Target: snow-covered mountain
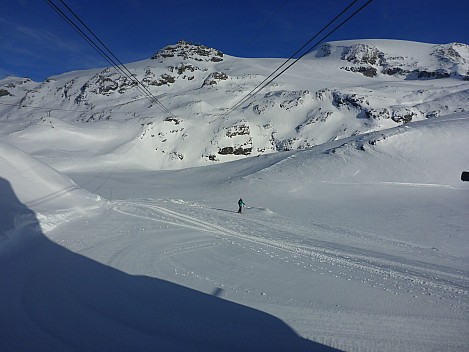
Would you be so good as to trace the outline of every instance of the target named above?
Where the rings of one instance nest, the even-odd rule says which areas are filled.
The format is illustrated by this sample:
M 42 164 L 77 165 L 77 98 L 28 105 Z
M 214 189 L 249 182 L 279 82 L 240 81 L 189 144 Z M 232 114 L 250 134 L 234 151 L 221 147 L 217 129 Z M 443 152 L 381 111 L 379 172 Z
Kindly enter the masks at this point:
M 158 51 L 152 58 L 127 66 L 175 116 L 168 116 L 147 100 L 132 82 L 109 68 L 67 73 L 39 83 L 12 77 L 2 80 L 0 90 L 0 346 L 0 351 L 133 351 L 137 350 L 198 351 L 467 351 L 469 324 L 469 184 L 460 180 L 461 171 L 469 169 L 469 128 L 467 46 L 368 40 L 326 44 L 308 56 L 241 108 L 223 116 L 227 110 L 275 69 L 283 60 L 234 58 L 207 47 L 181 42 Z M 242 196 L 247 206 L 237 215 L 237 200 Z
M 91 162 L 111 167 L 117 163 L 128 168 L 173 169 L 209 164 L 280 151 L 308 148 L 326 142 L 400 125 L 407 122 L 439 117 L 469 110 L 469 46 L 458 43 L 439 45 L 390 40 L 359 40 L 327 43 L 301 60 L 277 80 L 242 106 L 225 116 L 226 112 L 282 63 L 283 59 L 244 59 L 226 55 L 215 49 L 182 41 L 161 49 L 150 59 L 126 65 L 135 77 L 142 82 L 176 117 L 168 115 L 143 96 L 136 83 L 111 68 L 72 72 L 52 77 L 39 84 L 26 79 L 10 77 L 0 81 L 0 114 L 4 134 L 9 133 L 12 140 L 24 150 L 44 158 L 57 169 L 66 169 L 71 161 L 85 168 Z M 76 135 L 88 143 L 73 143 L 70 135 Z M 53 141 L 54 151 L 43 150 L 47 141 Z

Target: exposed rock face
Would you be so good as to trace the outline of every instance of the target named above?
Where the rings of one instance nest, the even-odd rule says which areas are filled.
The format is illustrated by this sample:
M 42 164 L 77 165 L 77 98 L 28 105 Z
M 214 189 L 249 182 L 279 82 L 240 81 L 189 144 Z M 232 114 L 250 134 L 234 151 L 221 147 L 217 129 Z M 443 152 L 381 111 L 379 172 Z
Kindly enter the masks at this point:
M 5 96 L 11 95 L 11 94 L 8 90 L 4 89 L 0 89 L 0 97 Z
M 168 73 L 164 73 L 157 77 L 155 77 L 155 75 L 150 69 L 146 69 L 145 76 L 142 81 L 146 84 L 152 86 L 160 87 L 163 86 L 168 86 L 175 82 L 175 77 Z
M 410 71 L 402 68 L 403 67 L 384 67 L 382 71 L 382 73 L 390 76 L 405 76 L 409 75 Z
M 375 67 L 369 66 L 361 66 L 359 67 L 342 67 L 344 70 L 352 72 L 358 72 L 363 74 L 364 76 L 369 77 L 375 77 L 377 74 L 377 70 Z
M 447 78 L 451 76 L 452 75 L 448 72 L 442 69 L 438 69 L 434 71 L 420 70 L 415 70 L 410 73 L 414 74 L 417 78 L 432 79 L 436 79 Z
M 235 137 L 233 136 L 250 135 L 250 130 L 249 126 L 242 122 L 242 123 L 227 128 L 226 136 L 230 138 Z
M 174 65 L 170 65 L 166 67 L 166 72 L 161 73 L 156 71 L 151 67 L 147 67 L 144 71 L 143 77 L 139 77 L 146 86 L 163 87 L 168 87 L 180 80 L 187 81 L 194 81 L 196 72 L 206 72 L 207 68 L 197 66 L 197 62 L 218 62 L 223 61 L 223 54 L 218 50 L 201 45 L 192 44 L 184 41 L 180 41 L 176 45 L 166 46 L 151 58 L 162 62 L 168 58 L 175 58 L 183 60 Z M 137 88 L 137 83 L 112 68 L 108 68 L 97 74 L 92 78 L 81 86 L 79 94 L 75 98 L 75 102 L 79 104 L 86 102 L 90 94 L 97 94 L 107 96 L 117 93 L 122 94 Z M 214 72 L 207 77 L 203 85 L 213 85 L 222 80 L 226 80 L 228 77 L 225 73 L 219 72 Z M 65 89 L 64 95 L 69 96 L 69 89 Z M 70 82 L 71 85 L 76 82 Z
M 461 43 L 452 43 L 448 44 L 435 45 L 434 49 L 431 55 L 435 56 L 437 59 L 449 62 L 455 64 L 464 64 L 468 63 L 469 46 Z
M 379 73 L 392 76 L 402 76 L 409 80 L 414 79 L 437 79 L 453 77 L 465 80 L 469 80 L 469 46 L 461 43 L 452 43 L 450 44 L 434 45 L 430 54 L 433 59 L 426 63 L 419 62 L 419 60 L 411 56 L 396 56 L 383 52 L 376 46 L 365 44 L 356 44 L 342 48 L 342 52 L 340 56 L 341 60 L 346 61 L 354 65 L 344 66 L 340 68 L 347 71 L 364 74 L 367 77 L 376 77 Z M 317 50 L 316 57 L 326 57 L 332 55 L 336 49 L 331 43 L 325 43 Z
M 108 68 L 95 75 L 81 86 L 78 94 L 75 98 L 75 103 L 79 104 L 86 102 L 89 96 L 98 95 L 109 96 L 115 93 L 120 95 L 125 93 L 138 85 L 136 82 L 125 76 L 123 76 L 115 70 Z M 71 97 L 70 91 L 72 86 L 76 84 L 77 80 L 72 80 L 67 83 L 63 90 L 63 95 L 68 98 Z
M 362 88 L 346 89 L 331 89 L 327 88 L 316 92 L 316 96 L 317 102 L 323 107 L 311 110 L 309 118 L 303 123 L 295 128 L 299 131 L 303 131 L 310 125 L 319 122 L 325 122 L 336 115 L 337 113 L 352 112 L 356 118 L 369 120 L 367 125 L 372 126 L 371 123 L 379 123 L 388 120 L 401 124 L 416 120 L 416 119 L 433 118 L 447 114 L 465 111 L 469 110 L 469 89 L 462 90 L 454 94 L 446 95 L 437 88 L 429 88 L 425 90 L 402 92 L 402 96 L 406 99 L 407 104 L 403 106 L 399 104 L 382 107 L 384 97 L 378 99 L 374 92 Z M 434 100 L 423 103 L 419 102 L 419 95 L 424 96 L 435 96 Z M 415 104 L 410 104 L 410 99 L 414 100 Z M 436 97 L 442 93 L 441 99 Z M 447 104 L 451 102 L 452 108 Z
M 159 51 L 154 55 L 150 58 L 157 60 L 163 60 L 166 58 L 179 57 L 185 60 L 190 59 L 197 61 L 204 61 L 219 62 L 223 61 L 223 53 L 220 51 L 203 45 L 195 44 L 181 40 L 175 45 L 171 45 L 167 46 Z
M 174 125 L 179 125 L 182 121 L 182 119 L 173 117 L 167 117 L 167 118 L 163 120 L 166 122 L 173 122 L 176 124 Z
M 203 86 L 210 86 L 215 85 L 219 82 L 228 79 L 228 75 L 226 73 L 222 72 L 212 72 L 204 81 Z
M 224 147 L 219 149 L 218 154 L 223 155 L 227 155 L 231 154 L 236 155 L 247 155 L 251 154 L 252 149 L 253 148 L 246 145 L 242 145 L 244 146 L 231 147 L 233 146 Z
M 246 121 L 241 121 L 231 126 L 224 128 L 225 132 L 225 136 L 229 138 L 220 139 L 219 144 L 224 142 L 224 146 L 219 147 L 218 154 L 221 155 L 250 155 L 252 151 L 252 139 L 250 128 Z
M 363 44 L 357 44 L 345 49 L 342 55 L 341 59 L 356 64 L 367 64 L 371 65 L 378 66 L 382 65 L 384 56 L 384 53 L 378 50 L 378 48 Z

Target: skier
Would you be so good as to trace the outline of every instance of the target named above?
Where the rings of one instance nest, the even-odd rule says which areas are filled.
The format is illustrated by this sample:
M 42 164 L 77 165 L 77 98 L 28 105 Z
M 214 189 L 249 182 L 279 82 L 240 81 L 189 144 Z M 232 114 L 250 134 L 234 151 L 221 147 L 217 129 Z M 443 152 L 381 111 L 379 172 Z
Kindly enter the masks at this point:
M 240 198 L 238 202 L 238 204 L 239 208 L 238 213 L 242 213 L 242 207 L 246 206 L 245 205 L 245 204 L 241 198 Z

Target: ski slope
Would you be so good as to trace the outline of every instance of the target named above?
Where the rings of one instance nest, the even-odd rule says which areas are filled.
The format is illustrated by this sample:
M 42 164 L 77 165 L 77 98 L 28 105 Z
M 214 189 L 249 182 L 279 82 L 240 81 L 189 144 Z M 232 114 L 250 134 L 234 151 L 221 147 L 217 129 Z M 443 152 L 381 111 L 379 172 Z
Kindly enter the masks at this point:
M 113 167 L 89 166 L 85 171 L 69 162 L 63 173 L 52 169 L 48 165 L 10 144 L 1 143 L 0 176 L 2 217 L 0 291 L 0 350 L 5 351 L 95 350 L 228 351 L 404 351 L 461 351 L 469 349 L 469 231 L 469 184 L 459 181 L 460 173 L 469 167 L 469 114 L 463 113 L 334 141 L 305 150 L 270 154 L 207 167 L 168 171 L 120 170 L 118 154 Z M 236 214 L 239 196 L 248 204 L 243 214 Z M 11 165 L 32 165 L 31 171 L 13 172 Z

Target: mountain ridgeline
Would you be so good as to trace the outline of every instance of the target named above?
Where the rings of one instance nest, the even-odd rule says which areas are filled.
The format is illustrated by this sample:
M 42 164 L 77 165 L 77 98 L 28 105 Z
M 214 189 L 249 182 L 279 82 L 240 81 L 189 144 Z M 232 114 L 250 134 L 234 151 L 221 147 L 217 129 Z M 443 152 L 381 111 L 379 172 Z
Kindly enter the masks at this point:
M 126 64 L 134 79 L 121 75 L 114 67 L 65 73 L 37 83 L 26 78 L 8 77 L 0 81 L 0 118 L 6 127 L 2 133 L 17 136 L 36 133 L 36 141 L 54 134 L 58 149 L 72 153 L 79 151 L 64 147 L 66 139 L 57 137 L 79 129 L 81 134 L 104 125 L 127 130 L 119 142 L 110 136 L 98 142 L 101 147 L 109 140 L 107 153 L 127 154 L 126 160 L 139 159 L 138 163 L 129 164 L 129 168 L 174 169 L 234 160 L 244 157 L 295 149 L 302 149 L 338 139 L 394 127 L 413 121 L 435 118 L 469 110 L 469 45 L 457 43 L 439 45 L 389 40 L 358 40 L 326 43 L 305 57 L 280 77 L 240 107 L 226 114 L 229 109 L 259 84 L 285 60 L 279 59 L 236 58 L 215 49 L 182 41 L 162 49 L 149 59 Z M 139 80 L 173 115 L 163 111 L 142 93 L 135 79 Z

